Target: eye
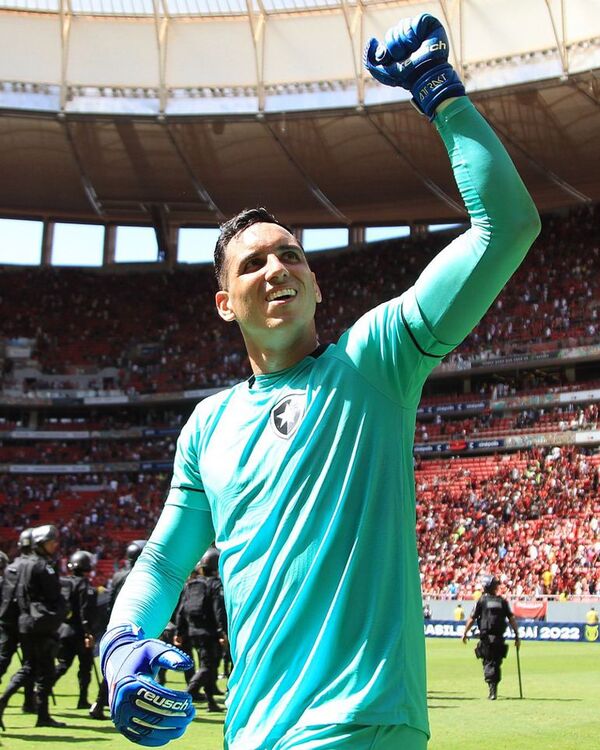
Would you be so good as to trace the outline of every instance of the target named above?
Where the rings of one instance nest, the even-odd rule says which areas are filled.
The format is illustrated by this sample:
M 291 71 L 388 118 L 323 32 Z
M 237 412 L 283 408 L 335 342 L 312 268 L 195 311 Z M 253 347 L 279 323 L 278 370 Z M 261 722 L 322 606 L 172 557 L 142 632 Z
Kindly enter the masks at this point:
M 300 258 L 300 252 L 294 249 L 288 249 L 290 250 L 286 250 L 283 254 L 282 257 L 287 260 L 299 260 Z
M 258 269 L 263 265 L 264 261 L 260 256 L 256 256 L 250 258 L 244 263 L 243 268 L 244 273 L 252 272 Z

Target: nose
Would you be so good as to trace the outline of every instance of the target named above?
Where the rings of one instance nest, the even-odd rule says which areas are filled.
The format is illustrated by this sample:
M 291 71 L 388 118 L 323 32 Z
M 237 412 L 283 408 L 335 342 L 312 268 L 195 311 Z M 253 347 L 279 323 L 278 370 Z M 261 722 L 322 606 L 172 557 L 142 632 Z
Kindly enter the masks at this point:
M 266 274 L 265 276 L 267 281 L 276 281 L 288 277 L 289 273 L 287 267 L 275 253 L 272 253 L 268 255 L 266 263 Z

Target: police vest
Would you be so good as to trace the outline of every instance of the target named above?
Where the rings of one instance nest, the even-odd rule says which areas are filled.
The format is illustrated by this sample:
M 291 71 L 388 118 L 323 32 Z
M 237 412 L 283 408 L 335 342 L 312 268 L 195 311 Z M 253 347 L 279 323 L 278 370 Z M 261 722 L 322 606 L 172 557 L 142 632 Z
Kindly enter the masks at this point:
M 482 635 L 495 635 L 499 636 L 503 635 L 506 627 L 507 611 L 507 606 L 506 602 L 502 597 L 489 594 L 485 594 L 481 599 L 480 603 L 481 609 L 481 614 L 478 625 Z
M 211 606 L 211 593 L 207 582 L 204 577 L 200 576 L 187 582 L 184 592 L 182 602 L 183 613 L 192 627 L 212 630 L 215 626 L 214 617 Z

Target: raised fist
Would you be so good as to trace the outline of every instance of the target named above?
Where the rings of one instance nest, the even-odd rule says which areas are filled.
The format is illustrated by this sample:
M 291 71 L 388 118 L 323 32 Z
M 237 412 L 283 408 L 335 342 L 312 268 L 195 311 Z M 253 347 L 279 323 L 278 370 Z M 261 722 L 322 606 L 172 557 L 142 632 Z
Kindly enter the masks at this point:
M 465 95 L 465 89 L 453 68 L 448 64 L 449 46 L 447 34 L 439 20 L 426 13 L 415 18 L 402 20 L 395 26 L 387 30 L 383 44 L 373 37 L 364 49 L 364 64 L 374 78 L 384 85 L 402 87 L 410 91 L 417 108 L 431 119 L 435 116 L 435 108 L 447 98 Z

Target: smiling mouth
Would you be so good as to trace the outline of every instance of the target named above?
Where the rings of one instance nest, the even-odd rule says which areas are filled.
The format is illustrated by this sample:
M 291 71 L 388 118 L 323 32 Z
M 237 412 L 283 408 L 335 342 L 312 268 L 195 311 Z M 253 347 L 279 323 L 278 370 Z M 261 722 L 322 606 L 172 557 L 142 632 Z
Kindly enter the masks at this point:
M 282 302 L 287 301 L 293 298 L 297 295 L 297 291 L 292 288 L 283 288 L 278 290 L 270 292 L 266 298 L 267 302 Z

